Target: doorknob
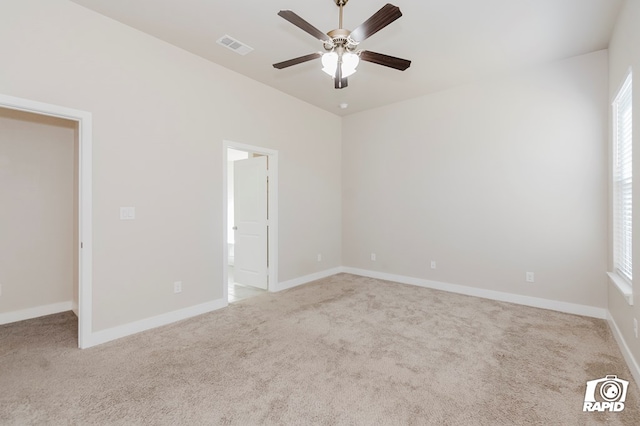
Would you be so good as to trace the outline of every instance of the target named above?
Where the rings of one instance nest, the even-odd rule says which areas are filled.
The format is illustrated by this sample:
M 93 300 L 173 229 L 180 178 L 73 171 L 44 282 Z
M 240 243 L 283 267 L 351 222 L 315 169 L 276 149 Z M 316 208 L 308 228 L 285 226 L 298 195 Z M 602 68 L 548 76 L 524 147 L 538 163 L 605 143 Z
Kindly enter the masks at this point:
M 233 226 L 233 228 L 231 228 L 235 231 L 238 229 L 237 226 Z

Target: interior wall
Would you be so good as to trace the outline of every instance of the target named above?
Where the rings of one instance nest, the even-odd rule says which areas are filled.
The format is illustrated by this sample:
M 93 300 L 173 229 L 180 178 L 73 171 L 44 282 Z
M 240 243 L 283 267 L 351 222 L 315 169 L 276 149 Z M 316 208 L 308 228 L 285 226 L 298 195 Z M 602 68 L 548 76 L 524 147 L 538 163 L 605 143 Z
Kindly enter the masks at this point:
M 72 301 L 77 281 L 74 281 L 74 239 L 74 172 L 77 168 L 74 159 L 74 141 L 76 137 L 76 122 L 0 108 L 0 258 L 0 283 L 2 287 L 0 298 L 0 313 L 14 312 L 54 304 Z
M 0 93 L 71 107 L 93 113 L 93 227 L 93 331 L 104 329 L 222 298 L 222 163 L 223 139 L 279 150 L 279 277 L 281 281 L 343 265 L 601 307 L 606 304 L 606 176 L 607 52 L 582 56 L 507 78 L 462 87 L 340 119 L 335 116 L 65 0 L 11 0 L 4 3 L 0 21 L 0 56 L 11 59 L 0 66 Z M 119 221 L 119 206 L 136 206 L 136 220 Z M 535 284 L 524 283 L 524 271 L 536 272 Z M 183 281 L 183 293 L 175 296 L 172 283 Z M 436 260 L 438 269 L 429 269 L 429 260 Z M 370 261 L 370 252 L 377 252 L 377 262 Z
M 599 51 L 510 76 L 457 88 L 349 116 L 343 122 L 343 262 L 345 266 L 596 307 L 606 307 L 607 175 L 607 51 Z M 525 283 L 525 272 L 534 272 L 535 283 Z M 371 261 L 370 253 L 376 253 L 377 261 Z M 436 270 L 429 267 L 432 260 L 436 261 Z
M 0 93 L 60 105 L 93 113 L 93 332 L 222 299 L 223 213 L 222 192 L 223 140 L 265 147 L 279 152 L 279 280 L 288 280 L 341 265 L 341 226 L 340 118 L 66 0 L 11 0 L 3 3 L 0 19 L 0 57 L 9 58 L 0 68 Z M 135 206 L 136 220 L 119 220 L 120 206 Z M 173 294 L 173 281 L 183 282 L 182 293 Z M 324 255 L 322 263 L 315 261 L 318 252 Z M 221 48 L 212 41 L 212 49 Z
M 640 2 L 626 0 L 623 5 L 616 24 L 609 48 L 609 98 L 608 105 L 610 105 L 623 82 L 629 69 L 633 69 L 633 128 L 636 136 L 640 127 L 640 77 L 640 52 L 637 48 L 640 44 Z M 633 329 L 633 318 L 640 319 L 640 300 L 636 284 L 634 288 L 634 305 L 630 306 L 615 285 L 609 284 L 608 289 L 608 308 L 614 320 L 636 361 L 640 361 L 640 341 L 635 337 Z M 640 223 L 640 185 L 634 181 L 633 194 L 633 224 Z M 637 270 L 640 260 L 640 233 L 634 231 L 633 240 L 633 264 Z M 633 155 L 634 175 L 639 176 L 636 172 L 640 163 L 640 150 L 637 135 L 633 142 Z M 609 250 L 610 255 L 609 270 L 613 270 L 611 240 Z M 609 136 L 611 136 L 613 131 L 611 126 Z

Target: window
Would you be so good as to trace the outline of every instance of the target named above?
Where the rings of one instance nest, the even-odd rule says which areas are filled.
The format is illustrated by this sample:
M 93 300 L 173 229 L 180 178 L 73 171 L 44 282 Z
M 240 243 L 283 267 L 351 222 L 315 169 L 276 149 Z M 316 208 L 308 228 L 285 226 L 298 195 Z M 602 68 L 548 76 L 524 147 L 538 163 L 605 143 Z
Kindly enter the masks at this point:
M 613 254 L 615 274 L 624 280 L 630 287 L 633 278 L 632 265 L 632 76 L 630 72 L 613 102 L 613 223 L 614 239 Z

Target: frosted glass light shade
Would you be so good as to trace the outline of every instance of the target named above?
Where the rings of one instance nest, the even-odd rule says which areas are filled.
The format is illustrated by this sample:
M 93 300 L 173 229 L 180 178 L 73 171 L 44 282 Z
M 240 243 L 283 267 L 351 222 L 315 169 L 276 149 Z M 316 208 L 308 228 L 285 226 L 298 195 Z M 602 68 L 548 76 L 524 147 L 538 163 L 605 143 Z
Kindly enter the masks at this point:
M 355 73 L 357 67 L 359 63 L 359 55 L 352 53 L 347 53 L 343 55 L 342 71 L 343 77 L 347 77 Z
M 351 75 L 355 72 L 359 62 L 359 55 L 349 52 L 342 55 L 342 74 L 343 78 Z M 338 60 L 338 54 L 334 52 L 327 52 L 322 57 L 323 71 L 332 77 L 335 76 Z
M 323 54 L 322 59 L 323 71 L 329 75 L 333 77 L 336 71 L 338 59 L 337 53 L 333 52 L 330 52 Z

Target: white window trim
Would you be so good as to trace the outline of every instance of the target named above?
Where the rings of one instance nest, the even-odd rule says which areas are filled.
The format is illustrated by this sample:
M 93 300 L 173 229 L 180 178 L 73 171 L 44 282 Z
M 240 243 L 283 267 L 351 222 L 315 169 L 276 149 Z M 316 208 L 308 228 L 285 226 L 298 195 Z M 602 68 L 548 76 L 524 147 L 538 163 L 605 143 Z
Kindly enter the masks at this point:
M 614 272 L 607 272 L 608 277 L 609 276 L 610 280 L 621 293 L 629 305 L 633 306 L 633 293 L 631 285 L 627 281 L 627 280 L 622 277 L 618 274 Z
M 620 275 L 617 271 L 616 266 L 614 262 L 614 272 L 607 272 L 608 277 L 613 284 L 621 293 L 629 305 L 633 306 L 633 288 L 627 277 Z M 613 106 L 619 99 L 623 89 L 629 84 L 630 79 L 632 79 L 632 70 L 630 69 L 626 74 L 624 79 L 617 91 L 612 104 Z M 613 124 L 614 128 L 613 143 L 617 145 L 617 128 L 616 117 L 613 115 Z M 616 145 L 612 148 L 616 151 Z M 615 250 L 615 240 L 613 249 Z M 612 179 L 616 179 L 613 175 Z

